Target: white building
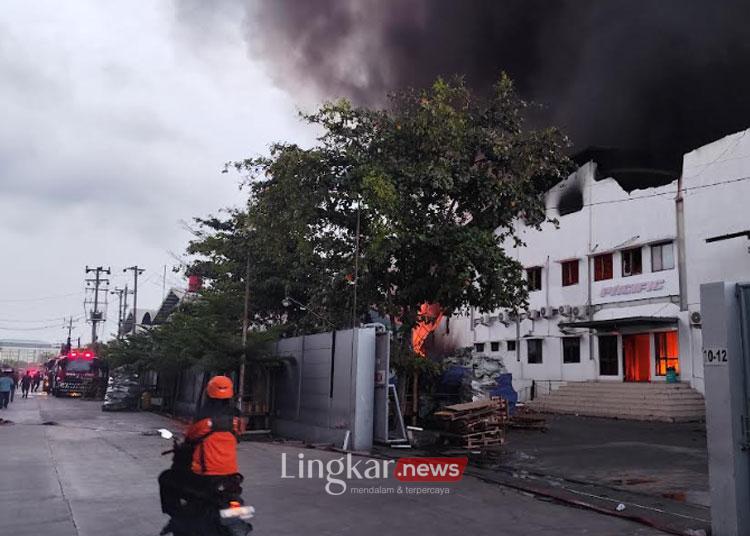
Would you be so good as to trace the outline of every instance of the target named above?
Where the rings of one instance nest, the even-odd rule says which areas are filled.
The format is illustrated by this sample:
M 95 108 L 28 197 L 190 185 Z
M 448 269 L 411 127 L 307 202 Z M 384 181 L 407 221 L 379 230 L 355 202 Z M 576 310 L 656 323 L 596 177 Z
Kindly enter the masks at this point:
M 526 269 L 530 288 L 529 309 L 516 316 L 506 310 L 483 316 L 475 311 L 451 319 L 449 332 L 443 324 L 436 334 L 440 345 L 475 346 L 476 351 L 501 358 L 513 378 L 521 399 L 529 399 L 531 382 L 543 393 L 565 382 L 593 381 L 628 382 L 664 382 L 670 366 L 695 389 L 703 391 L 699 290 L 701 283 L 723 280 L 750 280 L 747 234 L 750 228 L 747 206 L 750 199 L 750 137 L 746 131 L 716 141 L 684 156 L 682 178 L 664 186 L 625 192 L 614 178 L 596 179 L 596 162 L 589 162 L 548 192 L 545 200 L 549 216 L 557 218 L 560 224 L 545 223 L 539 231 L 519 223 L 518 231 L 527 246 L 518 248 L 509 242 L 504 246 Z M 740 238 L 707 242 L 709 238 L 739 233 Z M 568 207 L 561 215 L 560 206 Z

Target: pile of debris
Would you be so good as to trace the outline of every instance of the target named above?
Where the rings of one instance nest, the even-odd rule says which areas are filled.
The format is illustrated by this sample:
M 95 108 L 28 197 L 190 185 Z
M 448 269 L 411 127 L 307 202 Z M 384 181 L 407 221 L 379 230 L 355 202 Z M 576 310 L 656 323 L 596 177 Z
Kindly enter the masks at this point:
M 481 400 L 486 398 L 499 397 L 507 401 L 509 405 L 509 411 L 513 415 L 518 396 L 512 385 L 512 375 L 507 372 L 501 357 L 478 353 L 471 347 L 456 349 L 452 355 L 444 359 L 445 371 L 441 380 L 440 390 L 444 394 L 454 394 L 458 400 Z
M 544 416 L 534 413 L 523 407 L 522 407 L 513 414 L 508 424 L 510 428 L 515 429 L 535 430 L 544 432 L 547 430 L 546 419 Z
M 441 435 L 450 444 L 468 449 L 473 449 L 503 445 L 505 438 L 505 428 L 509 418 L 508 406 L 505 400 L 496 398 L 482 400 L 447 406 L 433 414 L 444 425 Z
M 102 407 L 102 411 L 125 411 L 138 409 L 141 392 L 141 388 L 139 376 L 137 369 L 134 365 L 123 365 L 112 370 L 109 380 Z

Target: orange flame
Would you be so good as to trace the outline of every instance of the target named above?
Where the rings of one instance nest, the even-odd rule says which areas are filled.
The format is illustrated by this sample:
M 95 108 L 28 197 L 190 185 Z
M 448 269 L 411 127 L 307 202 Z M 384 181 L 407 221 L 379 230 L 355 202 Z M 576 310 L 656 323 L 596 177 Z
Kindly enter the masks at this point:
M 412 331 L 412 346 L 415 353 L 420 356 L 425 357 L 424 345 L 428 336 L 438 327 L 444 315 L 440 305 L 441 304 L 424 302 L 421 307 L 418 316 L 419 320 L 416 326 Z

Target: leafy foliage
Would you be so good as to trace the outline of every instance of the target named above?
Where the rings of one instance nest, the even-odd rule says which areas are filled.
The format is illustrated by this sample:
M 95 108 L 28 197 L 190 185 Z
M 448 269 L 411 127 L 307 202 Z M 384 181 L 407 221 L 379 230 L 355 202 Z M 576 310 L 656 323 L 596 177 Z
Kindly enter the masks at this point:
M 112 368 L 124 364 L 134 364 L 145 369 L 164 371 L 178 370 L 195 366 L 217 372 L 228 372 L 236 369 L 242 361 L 241 325 L 236 299 L 225 293 L 210 291 L 198 299 L 184 304 L 170 316 L 167 323 L 109 343 L 100 352 Z M 273 331 L 258 333 L 250 333 L 248 337 L 247 354 L 250 359 L 264 356 L 266 343 L 276 337 Z
M 555 129 L 524 130 L 523 112 L 527 104 L 518 97 L 509 78 L 503 75 L 488 98 L 479 98 L 471 93 L 460 78 L 449 83 L 439 79 L 429 90 L 410 90 L 394 95 L 387 110 L 360 109 L 345 100 L 326 104 L 303 118 L 323 131 L 318 145 L 308 150 L 287 143 L 274 146 L 270 156 L 233 163 L 246 176 L 250 197 L 246 214 L 249 227 L 257 233 L 246 242 L 253 251 L 253 270 L 262 277 L 251 284 L 255 294 L 274 298 L 256 303 L 256 313 L 262 318 L 278 317 L 280 311 L 274 306 L 282 288 L 302 301 L 314 303 L 337 325 L 347 325 L 352 319 L 355 254 L 359 237 L 357 318 L 375 309 L 379 314 L 398 318 L 407 326 L 413 325 L 422 302 L 438 302 L 449 312 L 470 305 L 484 310 L 525 305 L 526 292 L 521 266 L 500 247 L 503 240 L 516 237 L 513 224 L 519 217 L 537 226 L 546 219 L 541 194 L 568 174 L 567 139 Z M 191 246 L 193 252 L 208 252 L 199 241 Z

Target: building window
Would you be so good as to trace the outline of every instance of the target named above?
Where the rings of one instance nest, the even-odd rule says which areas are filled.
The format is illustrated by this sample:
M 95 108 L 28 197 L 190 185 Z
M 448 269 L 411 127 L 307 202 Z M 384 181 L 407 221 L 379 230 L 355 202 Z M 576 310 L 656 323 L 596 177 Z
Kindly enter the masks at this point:
M 490 350 L 493 352 L 498 352 L 500 349 L 500 345 L 499 341 L 494 341 L 490 343 Z
M 642 248 L 638 247 L 621 251 L 622 259 L 622 273 L 623 277 L 635 275 L 642 273 Z
M 542 267 L 535 267 L 527 269 L 527 282 L 529 291 L 537 291 L 542 289 Z
M 507 351 L 510 352 L 516 352 L 516 341 L 514 340 L 509 340 L 506 342 L 507 346 Z
M 479 353 L 484 352 L 485 344 L 486 343 L 475 343 L 474 345 L 475 351 Z
M 577 259 L 572 261 L 568 261 L 561 263 L 562 271 L 562 286 L 567 286 L 574 285 L 578 284 L 579 280 L 579 262 Z
M 562 339 L 563 353 L 563 363 L 580 363 L 580 337 L 565 337 Z
M 674 256 L 673 245 L 672 241 L 667 243 L 657 244 L 651 246 L 651 252 L 652 270 L 653 272 L 665 270 L 669 270 L 674 268 Z
M 542 339 L 527 339 L 527 363 L 532 364 L 540 364 L 543 362 L 542 347 Z
M 594 281 L 608 280 L 613 278 L 613 258 L 611 253 L 596 255 L 593 259 L 594 263 Z
M 599 365 L 600 371 L 600 375 L 607 376 L 617 376 L 619 373 L 618 357 L 617 340 L 617 335 L 598 336 Z
M 679 354 L 678 331 L 672 331 L 668 332 L 654 333 L 656 368 L 656 374 L 660 376 L 666 375 L 668 368 L 674 368 L 675 372 L 679 374 Z

